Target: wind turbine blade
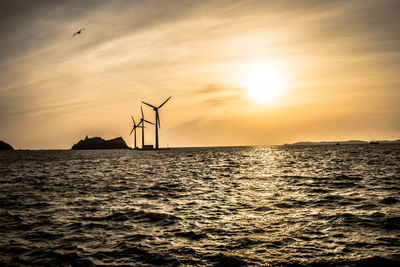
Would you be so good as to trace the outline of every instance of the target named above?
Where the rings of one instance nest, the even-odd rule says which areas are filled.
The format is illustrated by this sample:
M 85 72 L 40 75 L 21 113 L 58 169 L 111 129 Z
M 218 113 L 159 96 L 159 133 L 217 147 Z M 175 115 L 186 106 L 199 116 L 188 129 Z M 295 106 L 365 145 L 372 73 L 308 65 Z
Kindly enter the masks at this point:
M 131 135 L 135 128 L 136 127 L 132 128 L 132 129 L 129 135 Z
M 143 101 L 141 101 L 142 103 L 149 106 L 153 108 L 157 108 L 156 107 Z
M 144 121 L 153 125 L 155 125 L 155 124 L 149 121 L 145 120 Z
M 134 126 L 136 126 L 135 120 L 134 119 L 132 115 L 131 114 L 131 118 L 133 122 Z
M 160 108 L 173 96 L 171 96 L 161 104 L 158 108 Z
M 138 128 L 142 123 L 143 121 L 141 120 L 137 126 Z M 142 125 L 141 127 L 143 127 Z
M 161 128 L 159 115 L 157 113 L 157 120 L 156 124 L 158 124 L 158 127 Z
M 143 120 L 144 116 L 143 110 L 141 105 L 141 110 L 142 118 Z

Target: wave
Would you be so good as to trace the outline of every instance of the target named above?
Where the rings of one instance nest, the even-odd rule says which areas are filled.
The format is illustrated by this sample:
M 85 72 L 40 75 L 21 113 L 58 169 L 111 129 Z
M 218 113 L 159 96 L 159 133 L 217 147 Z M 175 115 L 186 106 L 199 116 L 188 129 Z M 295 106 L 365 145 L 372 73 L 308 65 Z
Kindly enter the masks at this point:
M 347 259 L 349 260 L 343 260 L 321 261 L 317 261 L 304 265 L 305 266 L 319 267 L 320 266 L 374 266 L 397 267 L 400 263 L 400 256 L 398 255 L 393 255 L 395 256 L 387 257 L 377 256 L 367 257 L 355 260 Z
M 112 221 L 116 222 L 131 221 L 147 222 L 154 223 L 159 223 L 164 225 L 173 224 L 182 219 L 177 216 L 168 213 L 139 210 L 120 210 L 122 211 L 117 211 L 111 214 L 99 217 L 85 217 L 85 220 L 94 221 Z
M 400 146 L 392 148 L 381 146 L 325 146 L 321 147 L 273 148 L 234 148 L 172 149 L 164 152 L 114 151 L 31 151 L 6 154 L 11 158 L 0 162 L 1 175 L 0 192 L 0 266 L 103 266 L 107 265 L 144 266 L 269 266 L 377 266 L 400 266 L 398 257 L 390 255 L 397 252 L 400 244 L 399 183 Z M 375 158 L 373 166 L 368 164 L 369 158 Z

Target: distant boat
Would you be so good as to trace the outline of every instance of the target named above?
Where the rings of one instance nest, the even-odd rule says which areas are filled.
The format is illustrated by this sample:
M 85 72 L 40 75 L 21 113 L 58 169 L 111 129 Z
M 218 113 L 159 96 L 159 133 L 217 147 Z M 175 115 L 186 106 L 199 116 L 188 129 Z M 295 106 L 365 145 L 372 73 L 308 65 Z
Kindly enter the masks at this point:
M 172 149 L 168 147 L 160 148 L 156 149 L 153 145 L 144 145 L 144 147 L 142 148 L 137 148 L 137 150 L 148 150 L 146 151 L 151 150 L 155 150 L 153 151 L 158 150 L 168 150 Z
M 153 148 L 154 150 L 153 145 L 144 145 L 141 150 L 153 150 Z
M 370 141 L 369 144 L 379 144 L 379 142 L 377 141 Z

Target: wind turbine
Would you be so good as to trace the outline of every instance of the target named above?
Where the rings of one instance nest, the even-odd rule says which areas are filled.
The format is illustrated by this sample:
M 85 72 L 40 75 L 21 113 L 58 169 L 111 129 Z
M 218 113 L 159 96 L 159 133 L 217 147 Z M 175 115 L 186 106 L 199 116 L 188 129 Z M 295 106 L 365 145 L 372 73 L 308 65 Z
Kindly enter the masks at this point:
M 137 149 L 136 140 L 136 128 L 140 128 L 141 126 L 143 129 L 143 126 L 136 125 L 135 121 L 132 115 L 131 114 L 131 118 L 133 122 L 133 127 L 130 133 L 131 136 L 132 132 L 134 132 L 134 149 Z
M 142 117 L 138 125 L 136 126 L 140 126 L 141 124 L 142 132 L 142 149 L 144 149 L 144 123 L 146 122 L 151 124 L 153 125 L 155 124 L 151 122 L 144 119 L 144 115 L 143 110 L 141 105 L 141 111 Z
M 147 105 L 151 107 L 152 107 L 155 112 L 155 133 L 156 149 L 160 148 L 159 147 L 158 136 L 158 128 L 160 128 L 160 123 L 159 114 L 158 110 L 171 98 L 171 96 L 163 102 L 160 106 L 156 107 L 152 105 L 142 101 L 142 103 Z

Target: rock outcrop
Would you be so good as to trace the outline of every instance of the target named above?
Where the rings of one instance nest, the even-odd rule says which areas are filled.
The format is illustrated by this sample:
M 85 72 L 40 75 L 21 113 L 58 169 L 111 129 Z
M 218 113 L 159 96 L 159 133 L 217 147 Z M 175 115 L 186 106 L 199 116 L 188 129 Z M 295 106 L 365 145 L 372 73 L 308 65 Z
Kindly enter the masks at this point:
M 10 145 L 0 140 L 0 150 L 14 150 L 14 148 Z
M 80 140 L 77 144 L 72 145 L 72 150 L 81 150 L 102 149 L 129 149 L 129 148 L 125 142 L 122 137 L 120 137 L 108 140 L 105 140 L 100 137 L 96 137 L 90 138 L 86 137 L 84 140 Z

